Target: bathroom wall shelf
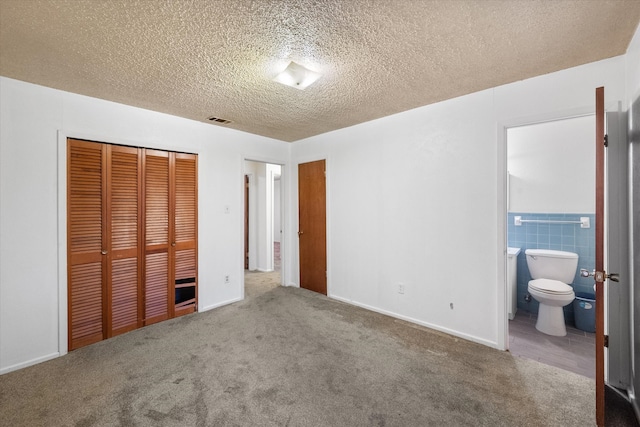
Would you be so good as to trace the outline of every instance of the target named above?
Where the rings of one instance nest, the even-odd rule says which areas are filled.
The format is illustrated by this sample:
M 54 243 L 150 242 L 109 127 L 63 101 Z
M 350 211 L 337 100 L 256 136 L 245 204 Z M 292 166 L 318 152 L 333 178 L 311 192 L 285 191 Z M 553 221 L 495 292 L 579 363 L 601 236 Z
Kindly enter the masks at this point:
M 514 226 L 520 226 L 524 223 L 531 223 L 554 224 L 580 224 L 581 228 L 590 228 L 590 217 L 582 217 L 578 220 L 530 220 L 522 219 L 521 216 L 514 216 Z

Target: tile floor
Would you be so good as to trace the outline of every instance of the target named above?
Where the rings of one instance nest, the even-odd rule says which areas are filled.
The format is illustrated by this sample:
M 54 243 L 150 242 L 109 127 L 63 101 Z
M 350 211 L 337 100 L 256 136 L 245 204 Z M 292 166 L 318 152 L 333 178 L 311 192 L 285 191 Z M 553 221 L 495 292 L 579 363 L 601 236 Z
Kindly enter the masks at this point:
M 536 315 L 519 310 L 513 320 L 509 321 L 509 350 L 514 355 L 539 361 L 539 362 L 563 369 L 591 378 L 595 378 L 595 334 L 583 331 L 567 324 L 567 337 L 556 337 L 543 334 L 535 329 Z

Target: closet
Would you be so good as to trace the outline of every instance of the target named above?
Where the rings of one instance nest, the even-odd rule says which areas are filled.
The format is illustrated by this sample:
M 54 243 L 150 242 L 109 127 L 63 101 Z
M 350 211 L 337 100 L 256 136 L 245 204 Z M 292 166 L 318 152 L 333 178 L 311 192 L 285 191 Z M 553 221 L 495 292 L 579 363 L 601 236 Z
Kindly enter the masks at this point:
M 69 139 L 67 145 L 68 321 L 69 351 L 140 327 L 195 311 L 197 307 L 197 155 L 130 147 Z

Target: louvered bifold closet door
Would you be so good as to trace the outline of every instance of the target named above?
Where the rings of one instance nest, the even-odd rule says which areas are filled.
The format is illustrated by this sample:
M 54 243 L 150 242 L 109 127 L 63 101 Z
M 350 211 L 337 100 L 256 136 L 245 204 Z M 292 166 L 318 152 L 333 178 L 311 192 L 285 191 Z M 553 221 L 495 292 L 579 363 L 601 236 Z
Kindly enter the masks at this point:
M 170 310 L 172 306 L 170 298 L 172 289 L 170 281 L 170 239 L 169 229 L 170 217 L 169 152 L 144 150 L 145 214 L 145 247 L 144 288 L 145 310 L 144 323 L 147 325 L 167 319 L 171 316 Z
M 108 190 L 107 209 L 108 221 L 107 244 L 108 250 L 107 261 L 108 265 L 107 300 L 109 304 L 107 324 L 110 336 L 114 336 L 142 326 L 141 288 L 142 280 L 139 265 L 139 247 L 138 242 L 142 240 L 141 236 L 139 199 L 141 190 L 140 157 L 138 148 L 109 145 L 107 150 L 108 162 Z
M 175 316 L 191 313 L 197 310 L 197 155 L 179 153 L 175 153 L 175 239 L 175 270 L 174 275 L 175 312 Z
M 106 258 L 103 254 L 105 248 L 103 238 L 106 229 L 105 210 L 103 199 L 106 189 L 106 182 L 103 175 L 106 168 L 106 146 L 97 143 L 68 139 L 67 146 L 67 225 L 68 265 L 68 345 L 71 350 L 102 340 L 106 337 L 105 313 L 107 297 L 103 284 L 106 278 Z

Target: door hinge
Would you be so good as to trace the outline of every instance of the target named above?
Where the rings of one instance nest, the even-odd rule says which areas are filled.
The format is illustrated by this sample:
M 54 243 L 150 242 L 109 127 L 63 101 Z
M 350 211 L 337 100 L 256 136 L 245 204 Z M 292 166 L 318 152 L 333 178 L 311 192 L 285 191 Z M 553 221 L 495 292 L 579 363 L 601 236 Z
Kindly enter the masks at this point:
M 609 346 L 609 337 L 610 336 L 606 335 L 604 337 L 604 347 L 608 348 Z
M 608 134 L 605 134 L 604 137 L 604 146 L 607 147 L 608 147 Z

